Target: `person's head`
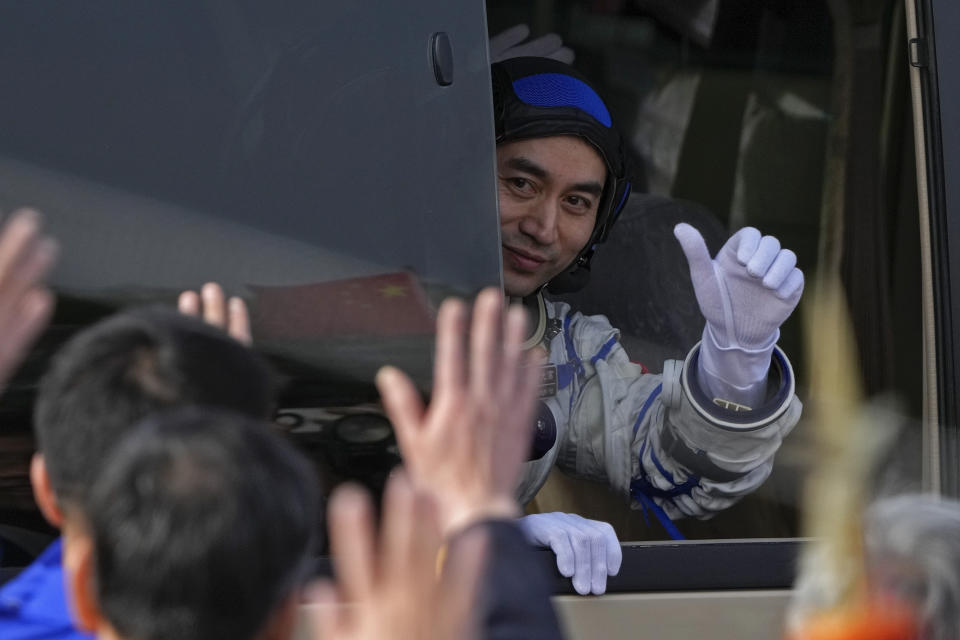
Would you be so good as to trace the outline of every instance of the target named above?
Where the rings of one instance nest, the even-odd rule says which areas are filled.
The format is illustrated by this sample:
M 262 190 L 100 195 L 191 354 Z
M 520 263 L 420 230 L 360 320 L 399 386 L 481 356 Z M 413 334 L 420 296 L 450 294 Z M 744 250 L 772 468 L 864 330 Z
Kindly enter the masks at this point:
M 218 329 L 164 308 L 145 308 L 116 314 L 78 333 L 56 355 L 40 384 L 33 419 L 39 447 L 30 472 L 37 504 L 54 526 L 63 526 L 65 515 L 77 506 L 81 510 L 94 476 L 113 446 L 140 420 L 155 411 L 188 404 L 200 404 L 224 408 L 265 420 L 273 409 L 274 381 L 268 366 L 253 352 Z
M 68 584 L 74 612 L 83 627 L 103 637 L 143 640 L 239 640 L 289 637 L 299 598 L 299 587 L 309 574 L 318 515 L 319 487 L 308 461 L 263 421 L 207 407 L 187 407 L 153 415 L 128 433 L 109 456 L 91 488 L 84 519 L 86 534 L 75 536 L 66 550 Z
M 921 494 L 905 494 L 879 500 L 868 508 L 865 519 L 865 540 L 873 586 L 883 593 L 895 596 L 916 608 L 922 626 L 921 637 L 927 640 L 943 640 L 960 638 L 960 502 Z
M 614 127 L 605 104 L 586 79 L 567 64 L 544 58 L 514 58 L 492 65 L 495 120 L 496 124 L 498 185 L 505 292 L 514 297 L 529 295 L 548 283 L 557 292 L 575 290 L 584 284 L 594 246 L 605 238 L 630 192 L 623 139 Z

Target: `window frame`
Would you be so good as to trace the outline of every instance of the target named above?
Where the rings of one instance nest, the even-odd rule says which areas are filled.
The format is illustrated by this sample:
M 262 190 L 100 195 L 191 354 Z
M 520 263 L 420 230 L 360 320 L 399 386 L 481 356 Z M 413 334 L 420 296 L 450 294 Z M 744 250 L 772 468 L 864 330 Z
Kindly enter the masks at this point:
M 960 80 L 947 73 L 939 74 L 940 62 L 960 61 L 960 43 L 953 35 L 960 26 L 960 5 L 943 0 L 907 0 L 915 4 L 917 36 L 911 41 L 911 65 L 919 70 L 922 107 L 922 130 L 916 133 L 923 138 L 929 213 L 929 230 L 931 238 L 937 397 L 936 445 L 930 452 L 938 461 L 936 476 L 932 480 L 935 489 L 946 496 L 960 497 L 960 468 L 955 464 L 960 457 L 960 344 L 957 334 L 960 311 L 960 260 L 951 259 L 953 252 L 960 249 L 960 183 L 947 181 L 946 176 L 960 173 L 960 132 L 943 127 L 941 113 L 953 113 L 960 107 Z

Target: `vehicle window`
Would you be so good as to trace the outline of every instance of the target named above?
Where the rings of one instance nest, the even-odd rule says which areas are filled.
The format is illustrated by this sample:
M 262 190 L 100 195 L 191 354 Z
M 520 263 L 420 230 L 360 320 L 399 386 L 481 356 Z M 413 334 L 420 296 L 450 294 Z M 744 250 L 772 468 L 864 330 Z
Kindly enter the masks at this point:
M 73 331 L 124 304 L 172 300 L 179 290 L 217 279 L 253 304 L 257 341 L 291 381 L 278 419 L 336 480 L 348 476 L 377 488 L 398 458 L 388 427 L 373 404 L 372 373 L 384 361 L 406 367 L 427 387 L 434 307 L 449 292 L 470 293 L 501 278 L 489 87 L 482 3 L 433 0 L 418 13 L 371 6 L 363 17 L 354 3 L 289 2 L 282 7 L 245 2 L 116 2 L 70 7 L 55 2 L 3 3 L 0 16 L 0 209 L 30 204 L 43 210 L 67 249 L 55 280 L 61 299 L 55 324 L 0 406 L 27 433 L 32 392 L 50 352 Z M 893 392 L 903 403 L 906 427 L 882 481 L 909 487 L 921 482 L 922 339 L 916 190 L 902 10 L 898 2 L 854 3 L 805 0 L 486 0 L 488 34 L 527 22 L 535 36 L 555 31 L 576 54 L 575 66 L 597 86 L 626 139 L 634 162 L 633 192 L 608 241 L 598 248 L 589 285 L 576 293 L 547 296 L 586 314 L 604 314 L 618 330 L 629 358 L 657 374 L 668 359 L 684 358 L 704 328 L 683 257 L 671 231 L 680 220 L 697 226 L 714 252 L 740 227 L 753 225 L 795 251 L 810 283 L 820 269 L 836 269 L 846 287 L 859 347 L 858 369 L 870 394 Z M 796 537 L 802 475 L 809 458 L 809 439 L 802 422 L 781 445 L 771 476 L 751 495 L 708 520 L 677 519 L 674 526 L 688 539 Z M 529 509 L 572 512 L 611 523 L 624 541 L 670 538 L 663 522 L 600 479 L 554 469 Z M 19 471 L 0 476 L 0 509 L 30 509 L 24 465 L 31 448 L 20 440 L 3 448 Z M 804 402 L 816 364 L 804 360 L 803 300 L 779 339 L 796 372 L 797 393 Z M 441 88 L 424 59 L 431 34 L 444 29 L 453 40 L 455 83 Z
M 308 0 L 281 3 L 106 0 L 69 6 L 47 1 L 0 4 L 0 209 L 6 212 L 27 204 L 43 212 L 49 230 L 65 247 L 53 279 L 59 298 L 53 327 L 4 397 L 5 431 L 28 437 L 33 391 L 52 351 L 77 329 L 125 305 L 174 302 L 179 291 L 216 280 L 251 306 L 256 346 L 275 360 L 286 382 L 281 407 L 359 407 L 365 417 L 377 396 L 371 380 L 378 367 L 388 362 L 403 367 L 426 387 L 432 369 L 433 315 L 437 302 L 450 293 L 467 295 L 500 281 L 489 70 L 483 63 L 487 44 L 482 2 L 430 0 L 413 13 L 401 4 L 320 3 Z M 384 442 L 382 421 L 340 424 L 328 438 L 308 416 L 286 410 L 279 422 L 298 432 L 321 462 L 325 450 L 361 477 L 381 477 L 398 458 Z M 26 471 L 31 446 L 19 441 L 0 485 L 0 505 L 17 509 L 30 502 Z M 442 32 L 450 44 L 450 67 L 442 85 L 429 55 L 433 36 Z M 321 416 L 327 425 L 343 415 L 336 413 Z
M 388 10 L 363 13 L 296 1 L 277 11 L 244 3 L 98 3 L 97 10 L 41 2 L 4 4 L 0 69 L 8 97 L 0 107 L 0 161 L 4 162 L 3 207 L 29 202 L 48 213 L 51 232 L 71 239 L 55 281 L 62 292 L 107 305 L 157 299 L 206 277 L 249 298 L 264 350 L 296 359 L 337 394 L 337 383 L 369 377 L 379 359 L 369 338 L 416 339 L 432 334 L 429 297 L 451 291 L 470 292 L 499 280 L 491 158 L 483 150 L 490 140 L 488 71 L 467 62 L 485 50 L 481 5 L 446 6 L 429 20 L 410 17 L 397 24 Z M 442 25 L 454 45 L 455 83 L 442 87 L 423 58 L 431 37 Z M 429 350 L 408 348 L 398 364 L 429 372 Z M 362 24 L 370 43 L 348 42 L 346 25 Z M 300 402 L 317 404 L 316 391 L 302 389 Z M 339 338 L 367 339 L 354 350 Z M 313 309 L 311 315 L 291 311 L 297 304 Z M 460 181 L 460 171 L 476 178 Z
M 938 489 L 950 496 L 960 495 L 960 476 L 956 463 L 958 452 L 957 408 L 960 401 L 955 373 L 957 369 L 956 331 L 953 327 L 958 297 L 956 293 L 959 280 L 953 273 L 949 258 L 957 239 L 956 216 L 951 213 L 958 183 L 950 178 L 955 174 L 957 146 L 954 130 L 943 115 L 954 111 L 958 93 L 954 75 L 944 71 L 958 58 L 957 43 L 952 36 L 960 18 L 956 4 L 934 0 L 916 0 L 906 4 L 911 42 L 911 78 L 914 83 L 915 117 L 923 136 L 917 151 L 923 154 L 924 188 L 920 200 L 923 213 L 929 211 L 930 249 L 933 256 L 930 288 L 938 322 L 935 339 L 928 338 L 929 349 L 937 351 L 937 395 L 928 399 L 932 412 L 937 414 L 937 434 L 931 438 L 942 464 L 932 475 Z
M 635 189 L 608 242 L 597 249 L 590 284 L 580 292 L 556 296 L 586 314 L 605 314 L 621 332 L 621 341 L 631 358 L 657 373 L 667 358 L 684 358 L 704 328 L 683 255 L 671 233 L 676 222 L 687 221 L 700 229 L 713 252 L 739 227 L 754 226 L 794 251 L 810 285 L 817 273 L 832 269 L 840 275 L 849 301 L 859 354 L 857 366 L 868 394 L 893 393 L 903 402 L 905 428 L 880 485 L 917 486 L 921 481 L 922 349 L 919 234 L 903 11 L 899 3 L 776 1 L 731 2 L 708 0 L 677 3 L 654 0 L 522 2 L 487 0 L 489 30 L 492 35 L 520 22 L 530 24 L 533 38 L 554 31 L 576 54 L 575 66 L 595 83 L 628 141 L 637 166 Z M 708 520 L 678 519 L 675 526 L 688 538 L 757 538 L 797 536 L 802 474 L 809 460 L 809 434 L 802 422 L 780 447 L 771 477 L 753 494 Z M 568 511 L 612 523 L 623 540 L 668 539 L 668 531 L 645 509 L 608 490 L 605 483 L 555 469 L 530 509 Z M 806 390 L 817 364 L 805 361 L 804 342 L 817 336 L 803 334 L 804 301 L 783 327 L 779 343 L 794 364 L 800 399 L 807 400 Z

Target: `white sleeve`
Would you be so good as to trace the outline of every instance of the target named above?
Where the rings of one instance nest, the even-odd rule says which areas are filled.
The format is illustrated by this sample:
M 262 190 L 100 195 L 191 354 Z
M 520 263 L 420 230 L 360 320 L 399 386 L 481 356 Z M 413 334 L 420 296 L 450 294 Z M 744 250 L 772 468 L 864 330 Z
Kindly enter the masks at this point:
M 639 366 L 631 363 L 618 341 L 610 344 L 611 327 L 602 316 L 586 317 L 573 313 L 568 341 L 583 372 L 576 382 L 567 430 L 557 457 L 558 465 L 574 474 L 607 481 L 613 489 L 631 499 L 637 508 L 653 502 L 672 518 L 683 516 L 708 518 L 758 488 L 770 474 L 776 452 L 783 439 L 798 422 L 802 407 L 794 392 L 792 367 L 782 351 L 775 349 L 765 402 L 752 411 L 739 413 L 716 406 L 702 392 L 696 379 L 698 350 L 695 346 L 685 362 L 666 361 L 663 375 L 643 374 Z

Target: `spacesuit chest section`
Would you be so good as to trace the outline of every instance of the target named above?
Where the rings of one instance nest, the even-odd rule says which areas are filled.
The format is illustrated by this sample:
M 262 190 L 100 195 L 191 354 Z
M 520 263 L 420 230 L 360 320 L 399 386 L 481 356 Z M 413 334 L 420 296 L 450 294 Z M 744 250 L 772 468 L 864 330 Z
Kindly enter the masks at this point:
M 572 359 L 570 355 L 571 351 L 565 343 L 569 341 L 568 337 L 564 331 L 559 319 L 554 319 L 550 321 L 557 325 L 554 331 L 548 330 L 541 347 L 546 353 L 547 364 L 542 367 L 541 386 L 541 398 L 563 396 L 571 392 L 576 385 L 577 381 L 584 373 L 583 365 L 574 349 Z

